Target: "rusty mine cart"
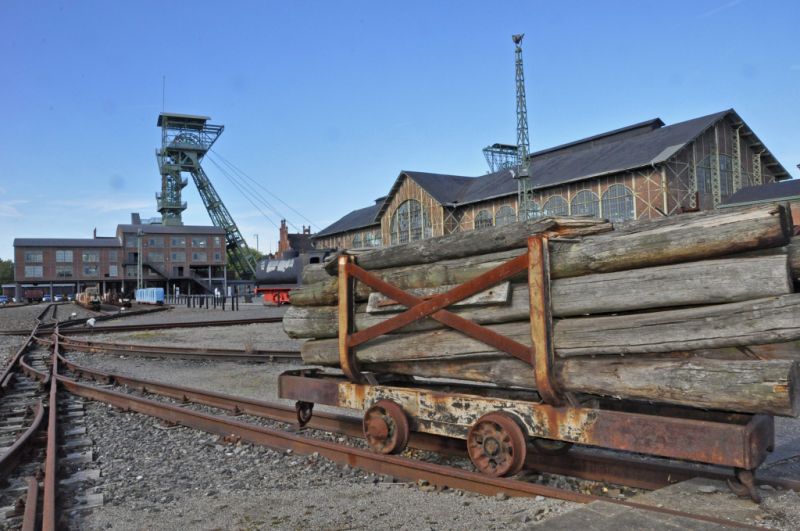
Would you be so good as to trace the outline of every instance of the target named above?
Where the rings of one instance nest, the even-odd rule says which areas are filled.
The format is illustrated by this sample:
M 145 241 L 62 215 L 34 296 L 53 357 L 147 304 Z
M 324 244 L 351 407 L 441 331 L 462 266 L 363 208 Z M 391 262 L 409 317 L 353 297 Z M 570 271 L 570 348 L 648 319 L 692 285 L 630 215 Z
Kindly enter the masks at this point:
M 540 454 L 566 453 L 573 444 L 577 444 L 734 468 L 737 480 L 727 482 L 736 494 L 759 499 L 754 484 L 754 472 L 775 444 L 773 416 L 730 413 L 591 397 L 577 397 L 560 389 L 554 373 L 548 242 L 546 236 L 536 235 L 529 238 L 528 252 L 442 294 L 425 299 L 411 295 L 355 265 L 353 256 L 338 257 L 339 289 L 339 361 L 344 376 L 315 369 L 285 371 L 279 378 L 279 397 L 295 400 L 301 426 L 310 420 L 314 403 L 363 411 L 363 425 L 367 443 L 376 453 L 393 454 L 403 452 L 413 431 L 466 440 L 468 455 L 478 471 L 496 477 L 518 474 L 525 462 L 529 441 Z M 408 376 L 361 373 L 353 349 L 361 344 L 428 317 L 532 365 L 538 391 L 504 389 L 483 385 L 416 381 Z M 527 269 L 529 277 L 532 348 L 446 311 L 445 308 Z M 358 280 L 409 308 L 395 317 L 357 332 L 353 332 L 353 288 Z

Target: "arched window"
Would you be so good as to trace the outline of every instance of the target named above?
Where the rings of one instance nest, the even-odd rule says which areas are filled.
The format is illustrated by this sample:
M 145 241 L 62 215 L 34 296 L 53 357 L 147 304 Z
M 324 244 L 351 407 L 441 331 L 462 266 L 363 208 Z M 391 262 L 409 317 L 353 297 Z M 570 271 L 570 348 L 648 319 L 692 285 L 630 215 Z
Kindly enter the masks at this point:
M 542 210 L 537 202 L 531 200 L 528 204 L 529 211 L 527 216 L 523 216 L 527 219 L 533 219 L 538 218 L 543 216 Z M 521 218 L 524 213 L 520 211 Z
M 508 205 L 504 205 L 498 209 L 495 215 L 495 226 L 502 226 L 510 224 L 516 221 L 516 213 L 513 207 Z
M 571 204 L 571 216 L 578 216 L 599 217 L 599 199 L 597 195 L 589 190 L 582 190 L 573 197 Z
M 357 248 L 361 247 L 362 238 L 360 233 L 354 236 L 352 242 L 352 248 Z
M 393 214 L 390 224 L 391 244 L 401 244 L 431 237 L 431 225 L 430 218 L 427 212 L 417 200 L 407 200 L 398 207 Z
M 567 202 L 560 194 L 549 198 L 545 203 L 542 212 L 542 216 L 549 216 L 553 217 L 558 216 L 565 216 L 569 215 L 569 207 Z
M 493 224 L 492 216 L 488 210 L 480 210 L 477 214 L 474 220 L 474 228 L 479 229 L 487 227 L 491 227 Z
M 613 222 L 617 222 L 634 219 L 634 199 L 633 192 L 626 186 L 619 184 L 614 184 L 605 191 L 602 196 L 602 213 L 604 217 Z

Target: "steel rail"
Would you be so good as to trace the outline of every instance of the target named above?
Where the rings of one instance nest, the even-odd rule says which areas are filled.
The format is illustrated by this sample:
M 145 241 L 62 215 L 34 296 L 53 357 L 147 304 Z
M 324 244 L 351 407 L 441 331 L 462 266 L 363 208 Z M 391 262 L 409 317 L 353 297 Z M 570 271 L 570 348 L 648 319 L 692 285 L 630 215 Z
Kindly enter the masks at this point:
M 27 481 L 28 487 L 25 502 L 25 507 L 23 516 L 23 520 L 21 528 L 22 531 L 35 531 L 36 527 L 37 519 L 38 493 L 39 488 L 38 481 L 33 477 L 29 477 Z
M 266 350 L 262 349 L 252 350 L 245 350 L 214 348 L 190 348 L 153 345 L 101 342 L 71 339 L 60 336 L 59 341 L 63 350 L 81 350 L 91 352 L 110 352 L 155 357 L 168 357 L 202 359 L 222 359 L 242 361 L 273 361 L 278 359 L 299 360 L 301 355 L 299 350 Z
M 35 407 L 33 421 L 28 427 L 4 454 L 0 458 L 0 478 L 5 478 L 11 473 L 18 463 L 23 452 L 27 449 L 29 444 L 32 443 L 34 435 L 38 432 L 42 424 L 45 409 L 41 400 L 38 400 Z
M 39 324 L 38 319 L 32 330 L 25 333 L 29 335 L 27 339 L 8 362 L 0 375 L 0 393 L 4 393 L 13 374 L 13 371 L 20 359 L 30 346 L 35 339 Z
M 699 476 L 714 479 L 736 479 L 730 471 L 712 467 L 696 468 L 689 464 L 675 463 L 643 462 L 637 459 L 620 455 L 600 455 L 588 449 L 572 449 L 568 454 L 560 455 L 540 454 L 535 449 L 527 453 L 526 468 L 536 471 L 653 490 Z M 169 384 L 112 373 L 79 365 L 59 355 L 60 362 L 77 375 L 106 383 L 114 382 L 140 391 L 226 410 L 236 414 L 240 413 L 292 424 L 297 422 L 296 412 L 294 408 L 280 404 Z M 362 419 L 349 415 L 315 412 L 306 426 L 310 428 L 333 432 L 363 439 Z M 463 440 L 419 432 L 412 432 L 409 445 L 414 448 L 463 458 L 466 454 L 466 445 Z M 759 475 L 756 479 L 758 483 L 800 491 L 800 481 Z
M 132 325 L 121 325 L 97 326 L 93 328 L 95 333 L 106 333 L 165 329 L 206 327 L 235 326 L 251 324 L 271 323 L 282 322 L 282 317 L 262 317 L 258 318 L 227 320 L 197 321 L 189 322 L 161 323 L 155 323 Z M 88 331 L 83 328 L 79 329 L 75 328 L 67 328 L 60 331 L 62 335 L 84 334 Z
M 46 456 L 45 467 L 43 504 L 42 515 L 42 531 L 55 531 L 56 525 L 57 467 L 57 394 L 58 382 L 56 377 L 50 378 L 50 384 Z M 52 366 L 52 372 L 53 376 L 58 376 L 58 341 L 57 336 L 53 345 Z
M 478 473 L 392 455 L 385 455 L 325 441 L 303 437 L 281 430 L 259 426 L 106 389 L 84 384 L 55 372 L 54 378 L 73 394 L 113 405 L 122 409 L 152 416 L 173 424 L 180 425 L 227 437 L 233 436 L 239 440 L 278 449 L 290 449 L 301 455 L 317 454 L 339 464 L 353 466 L 373 473 L 389 475 L 402 479 L 414 481 L 424 479 L 437 486 L 466 490 L 486 495 L 492 495 L 501 492 L 510 496 L 523 497 L 542 496 L 580 503 L 588 503 L 600 500 L 633 508 L 734 527 L 755 528 L 725 519 L 695 514 L 633 502 L 585 494 L 573 491 L 515 480 L 494 478 Z

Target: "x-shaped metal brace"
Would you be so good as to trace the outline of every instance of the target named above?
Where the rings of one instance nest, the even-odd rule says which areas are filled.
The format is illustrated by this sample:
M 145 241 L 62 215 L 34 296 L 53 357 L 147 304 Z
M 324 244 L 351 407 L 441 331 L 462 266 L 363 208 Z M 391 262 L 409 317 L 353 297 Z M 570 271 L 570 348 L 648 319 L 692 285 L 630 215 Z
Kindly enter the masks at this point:
M 552 319 L 550 297 L 549 253 L 547 236 L 539 234 L 528 238 L 528 252 L 510 260 L 444 293 L 425 299 L 410 294 L 356 265 L 352 256 L 340 256 L 338 260 L 339 278 L 339 359 L 342 370 L 351 381 L 364 382 L 365 378 L 358 368 L 354 348 L 377 337 L 392 332 L 429 316 L 446 326 L 459 331 L 496 349 L 507 353 L 533 366 L 537 389 L 545 402 L 555 406 L 564 404 L 563 394 L 558 387 L 554 369 L 554 354 L 552 338 Z M 527 269 L 530 301 L 531 347 L 525 345 L 444 309 Z M 363 330 L 352 333 L 353 319 L 352 296 L 355 279 L 409 308 L 404 312 Z

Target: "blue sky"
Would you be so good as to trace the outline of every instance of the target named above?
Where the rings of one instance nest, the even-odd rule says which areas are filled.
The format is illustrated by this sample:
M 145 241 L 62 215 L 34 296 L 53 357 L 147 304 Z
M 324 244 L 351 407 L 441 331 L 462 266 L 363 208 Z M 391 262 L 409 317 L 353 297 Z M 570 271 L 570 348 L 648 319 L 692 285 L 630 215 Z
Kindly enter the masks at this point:
M 207 115 L 226 127 L 214 150 L 321 228 L 386 193 L 402 169 L 477 176 L 487 171 L 481 148 L 495 142 L 515 143 L 514 67 L 511 34 L 522 31 L 532 147 L 536 150 L 658 116 L 671 123 L 734 107 L 790 172 L 798 177 L 800 82 L 800 1 L 761 0 L 493 2 L 445 1 L 361 2 L 49 1 L 5 0 L 0 3 L 0 92 L 3 96 L 3 124 L 0 128 L 0 258 L 12 258 L 14 237 L 90 237 L 94 228 L 108 236 L 136 210 L 144 217 L 156 216 L 154 196 L 161 184 L 153 152 L 161 139 L 155 121 L 162 108 L 162 76 L 166 76 L 166 111 Z M 204 166 L 249 244 L 265 251 L 276 246 L 278 220 L 284 215 L 295 227 L 308 222 L 275 200 L 278 213 L 255 207 L 215 165 Z M 193 184 L 184 190 L 186 224 L 211 224 Z

